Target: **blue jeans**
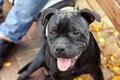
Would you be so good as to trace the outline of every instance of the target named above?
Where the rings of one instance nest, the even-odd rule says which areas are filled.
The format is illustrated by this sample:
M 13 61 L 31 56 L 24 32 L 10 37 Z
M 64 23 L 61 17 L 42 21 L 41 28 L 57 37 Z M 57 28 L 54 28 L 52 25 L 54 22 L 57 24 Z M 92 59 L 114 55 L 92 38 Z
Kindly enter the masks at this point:
M 8 15 L 6 18 L 5 22 L 0 25 L 0 34 L 1 34 L 11 40 L 12 42 L 17 43 L 21 40 L 21 39 L 26 33 L 30 27 L 35 17 L 44 6 L 48 0 L 17 0 L 16 4 L 13 6 Z
M 4 0 L 0 0 L 0 9 L 2 9 Z

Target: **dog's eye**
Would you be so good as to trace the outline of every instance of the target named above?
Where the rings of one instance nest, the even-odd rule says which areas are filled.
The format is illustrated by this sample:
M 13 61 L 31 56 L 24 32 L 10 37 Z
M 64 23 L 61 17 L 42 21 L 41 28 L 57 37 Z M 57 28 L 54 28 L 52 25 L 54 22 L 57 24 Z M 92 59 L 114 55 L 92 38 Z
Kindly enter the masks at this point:
M 74 30 L 73 35 L 80 35 L 80 32 L 75 31 Z
M 69 35 L 75 36 L 79 36 L 80 35 L 80 31 L 72 25 L 71 27 L 70 25 L 69 31 Z
M 67 34 L 71 37 L 77 37 L 81 35 L 81 33 L 80 32 L 76 32 L 72 31 L 74 32 L 70 32 Z
M 50 31 L 52 32 L 49 32 L 50 35 L 55 35 L 53 36 L 57 35 L 56 32 Z

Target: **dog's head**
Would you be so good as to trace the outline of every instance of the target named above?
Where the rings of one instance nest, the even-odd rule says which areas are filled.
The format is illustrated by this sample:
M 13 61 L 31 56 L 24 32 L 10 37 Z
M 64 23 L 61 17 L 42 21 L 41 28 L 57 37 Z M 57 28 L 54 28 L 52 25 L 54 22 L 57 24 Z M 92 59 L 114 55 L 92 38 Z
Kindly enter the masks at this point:
M 78 58 L 86 49 L 88 47 L 90 38 L 89 33 L 89 24 L 93 22 L 96 18 L 97 21 L 100 21 L 100 16 L 98 14 L 87 9 L 83 9 L 79 11 L 62 11 L 54 9 L 48 9 L 44 11 L 43 12 L 41 16 L 43 26 L 44 25 L 45 25 L 44 34 L 48 42 L 48 47 L 49 45 L 51 55 L 56 59 L 57 59 L 57 63 L 58 69 L 62 71 L 66 71 L 71 65 L 73 65 Z

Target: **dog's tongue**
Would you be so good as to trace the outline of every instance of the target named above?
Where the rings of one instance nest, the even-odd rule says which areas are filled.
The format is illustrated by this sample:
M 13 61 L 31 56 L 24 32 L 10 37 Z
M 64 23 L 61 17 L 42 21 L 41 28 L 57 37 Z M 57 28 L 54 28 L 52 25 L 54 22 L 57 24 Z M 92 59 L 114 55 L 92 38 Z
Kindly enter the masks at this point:
M 70 66 L 72 61 L 71 62 L 72 59 L 59 58 L 57 58 L 57 63 L 58 69 L 62 71 L 66 71 Z

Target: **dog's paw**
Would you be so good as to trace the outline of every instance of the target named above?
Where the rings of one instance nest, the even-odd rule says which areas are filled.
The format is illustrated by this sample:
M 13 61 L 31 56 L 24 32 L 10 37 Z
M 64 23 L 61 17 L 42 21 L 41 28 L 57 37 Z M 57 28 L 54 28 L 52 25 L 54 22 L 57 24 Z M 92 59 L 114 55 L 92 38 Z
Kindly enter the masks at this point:
M 26 71 L 22 73 L 21 73 L 17 80 L 25 80 L 29 77 Z

